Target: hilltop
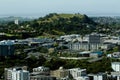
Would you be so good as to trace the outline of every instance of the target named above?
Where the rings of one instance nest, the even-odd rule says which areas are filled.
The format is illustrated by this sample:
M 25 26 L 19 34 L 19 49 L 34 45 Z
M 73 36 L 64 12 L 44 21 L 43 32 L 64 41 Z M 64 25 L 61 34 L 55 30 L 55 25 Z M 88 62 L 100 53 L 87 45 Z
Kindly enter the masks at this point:
M 72 34 L 81 34 L 85 33 L 86 34 L 91 32 L 95 29 L 96 23 L 92 20 L 86 15 L 78 14 L 59 14 L 53 13 L 48 15 L 47 15 L 44 17 L 42 17 L 31 22 L 30 23 L 30 27 L 31 27 L 40 32 L 41 32 L 41 34 L 47 33 L 48 34 L 57 35 Z

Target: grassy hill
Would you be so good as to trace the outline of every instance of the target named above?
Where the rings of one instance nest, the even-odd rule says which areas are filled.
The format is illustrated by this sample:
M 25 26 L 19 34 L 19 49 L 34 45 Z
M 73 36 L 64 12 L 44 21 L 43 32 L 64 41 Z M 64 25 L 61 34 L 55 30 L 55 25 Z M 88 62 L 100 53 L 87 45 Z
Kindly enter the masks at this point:
M 71 34 L 77 34 L 75 33 L 80 34 L 86 34 L 91 32 L 95 29 L 96 23 L 89 18 L 88 16 L 79 14 L 61 14 L 51 13 L 53 14 L 46 15 L 46 16 L 33 21 L 30 23 L 30 27 L 34 28 L 35 29 L 42 34 L 45 33 L 55 35 L 60 35 L 69 34 L 73 33 Z
M 59 14 L 54 13 L 50 14 L 45 16 L 46 17 L 41 17 L 38 19 L 30 21 L 20 23 L 19 25 L 15 25 L 14 23 L 10 23 L 3 25 L 0 26 L 0 31 L 6 33 L 14 35 L 17 35 L 17 37 L 22 38 L 35 37 L 45 36 L 50 37 L 58 36 L 68 34 L 79 34 L 83 35 L 88 34 L 92 32 L 96 29 L 96 25 L 98 25 L 86 15 L 78 14 Z M 15 37 L 16 39 L 16 36 Z

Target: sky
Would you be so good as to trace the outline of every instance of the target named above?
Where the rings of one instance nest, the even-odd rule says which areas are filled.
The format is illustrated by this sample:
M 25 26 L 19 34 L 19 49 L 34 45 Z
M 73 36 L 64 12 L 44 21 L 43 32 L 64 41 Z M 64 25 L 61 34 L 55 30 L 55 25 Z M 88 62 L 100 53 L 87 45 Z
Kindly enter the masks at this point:
M 29 15 L 30 16 L 35 15 L 39 16 L 44 15 L 51 13 L 78 13 L 90 15 L 99 15 L 97 16 L 102 15 L 116 15 L 114 16 L 119 15 L 120 17 L 120 0 L 0 0 L 0 15 L 7 15 L 11 16 L 20 15 L 18 16 L 27 15 L 25 16 Z

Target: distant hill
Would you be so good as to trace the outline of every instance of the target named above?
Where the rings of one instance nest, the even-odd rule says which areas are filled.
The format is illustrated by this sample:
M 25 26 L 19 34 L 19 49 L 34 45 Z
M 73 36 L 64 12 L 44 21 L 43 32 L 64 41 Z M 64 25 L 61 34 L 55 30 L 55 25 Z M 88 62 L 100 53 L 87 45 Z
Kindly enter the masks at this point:
M 31 27 L 37 30 L 37 31 L 43 33 L 41 34 L 45 33 L 55 35 L 71 34 L 72 33 L 77 34 L 75 33 L 80 34 L 86 34 L 91 32 L 95 29 L 96 25 L 96 23 L 86 15 L 78 14 L 59 14 L 53 13 L 48 15 L 47 15 L 44 17 L 42 17 L 33 21 L 31 21 L 30 26 Z
M 0 24 L 9 23 L 7 22 L 12 22 L 17 19 L 20 21 L 18 22 L 29 21 L 34 20 L 29 18 L 17 17 L 11 16 L 9 17 L 1 17 L 0 20 Z
M 116 17 L 91 17 L 91 19 L 95 22 L 99 24 L 99 26 L 97 28 L 97 32 L 110 34 L 113 33 L 111 34 L 117 35 L 118 34 L 119 35 L 120 34 L 119 30 L 120 32 L 120 17 L 118 16 Z M 103 30 L 103 28 L 104 28 L 104 29 Z
M 98 23 L 103 24 L 107 24 L 120 23 L 120 17 L 91 17 L 92 20 Z

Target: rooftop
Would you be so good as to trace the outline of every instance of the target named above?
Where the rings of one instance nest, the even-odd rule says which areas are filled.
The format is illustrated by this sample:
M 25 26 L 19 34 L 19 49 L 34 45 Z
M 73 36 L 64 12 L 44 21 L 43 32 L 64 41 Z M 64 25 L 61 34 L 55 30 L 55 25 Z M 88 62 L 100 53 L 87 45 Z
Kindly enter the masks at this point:
M 10 40 L 3 40 L 5 41 L 0 41 L 0 45 L 13 45 L 14 43 L 14 41 Z
M 120 62 L 112 62 L 112 64 L 120 64 Z

